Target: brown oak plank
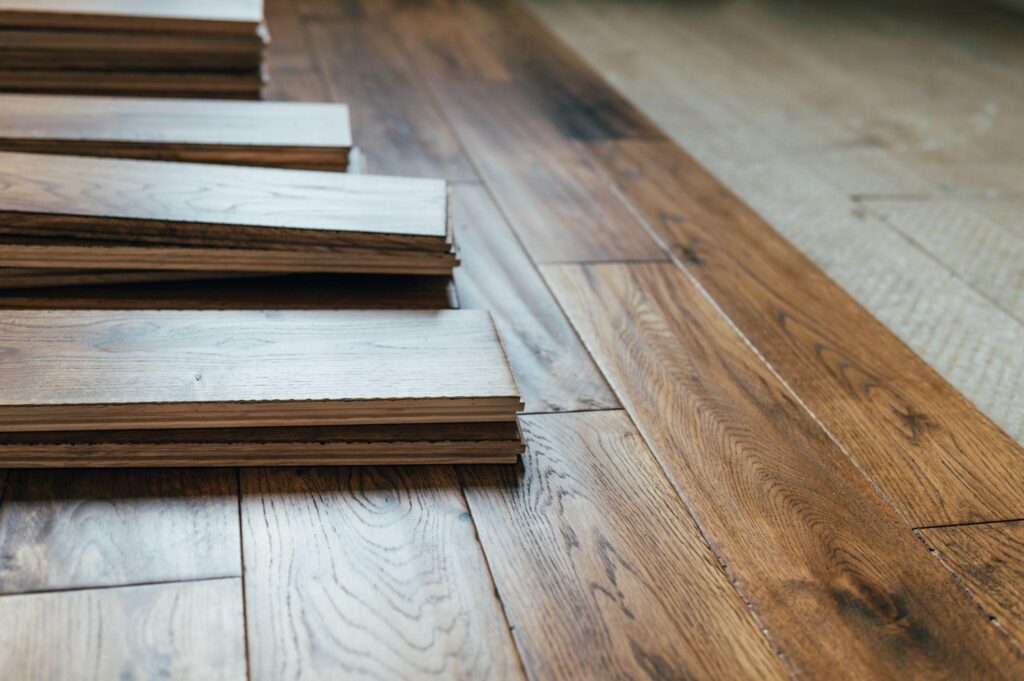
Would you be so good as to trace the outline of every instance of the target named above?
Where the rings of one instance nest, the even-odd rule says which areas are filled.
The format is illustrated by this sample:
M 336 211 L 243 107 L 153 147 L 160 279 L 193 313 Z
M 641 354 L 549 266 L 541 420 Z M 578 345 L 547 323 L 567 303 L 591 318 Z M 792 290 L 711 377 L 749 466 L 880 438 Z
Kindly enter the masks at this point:
M 523 679 L 512 641 L 454 473 L 450 466 L 420 469 L 376 468 L 248 469 L 242 472 L 242 504 L 249 645 L 252 681 L 298 679 Z
M 525 412 L 537 412 L 615 408 L 618 401 L 585 350 L 529 259 L 484 188 L 478 185 L 460 184 L 452 189 L 452 224 L 463 261 L 454 276 L 461 307 L 488 309 L 493 316 L 525 403 Z
M 230 471 L 194 471 L 185 469 L 137 471 L 11 471 L 0 511 L 0 594 L 241 575 L 236 476 Z
M 1020 645 L 1024 645 L 1024 521 L 995 523 L 937 528 L 926 528 L 919 531 L 926 542 L 937 551 L 940 558 L 964 583 L 985 609 Z
M 5 389 L 0 398 L 1 431 L 326 425 L 514 420 L 519 393 L 489 313 L 479 310 L 419 311 L 352 310 L 348 311 L 147 311 L 24 310 L 7 312 L 0 323 L 0 371 L 5 377 Z
M 265 60 L 269 76 L 268 81 L 263 90 L 263 99 L 274 100 L 315 102 L 329 100 L 328 92 L 302 21 L 298 13 L 297 3 L 292 0 L 266 0 L 266 12 L 268 27 L 272 40 L 265 52 Z
M 1024 673 L 1024 659 L 1005 637 L 999 636 L 965 593 L 875 491 L 863 475 L 690 278 L 674 265 L 545 266 L 541 270 L 648 443 L 782 652 L 799 674 L 814 678 L 1015 678 Z
M 914 526 L 1015 518 L 1024 516 L 1024 450 L 821 271 L 682 150 L 668 142 L 620 141 L 596 144 L 593 149 L 630 200 L 672 250 L 679 264 L 694 276 L 730 318 L 899 511 Z
M 1 597 L 0 618 L 10 625 L 0 628 L 0 665 L 6 678 L 19 681 L 107 681 L 111 679 L 144 679 L 167 678 L 195 681 L 210 679 L 242 681 L 246 678 L 241 584 L 236 578 L 208 581 Z
M 527 671 L 534 679 L 579 678 L 779 679 L 790 678 L 759 627 L 627 416 L 622 411 L 526 416 L 522 423 L 529 447 L 520 467 L 467 467 L 461 469 L 468 501 Z
M 363 21 L 327 20 L 307 25 L 307 31 L 333 100 L 349 103 L 358 146 L 365 154 L 369 171 L 373 173 L 446 178 L 450 180 L 473 180 L 477 176 L 464 156 L 451 132 L 435 108 L 427 92 L 414 76 L 413 70 L 387 26 Z
M 154 160 L 221 163 L 344 171 L 352 143 L 348 109 L 344 104 L 150 99 L 77 96 L 0 94 L 0 150 L 147 159 Z

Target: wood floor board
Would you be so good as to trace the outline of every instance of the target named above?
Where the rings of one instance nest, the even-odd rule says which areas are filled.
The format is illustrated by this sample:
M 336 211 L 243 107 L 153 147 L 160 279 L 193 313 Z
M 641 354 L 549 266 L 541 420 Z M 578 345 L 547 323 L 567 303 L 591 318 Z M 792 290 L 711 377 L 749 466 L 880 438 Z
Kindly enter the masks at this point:
M 525 665 L 531 679 L 577 678 L 784 679 L 790 676 L 744 603 L 627 416 L 621 410 L 588 413 L 529 416 L 522 419 L 528 447 L 520 467 L 467 467 L 460 469 L 469 505 Z
M 269 77 L 263 91 L 263 99 L 277 101 L 326 102 L 330 97 L 311 43 L 307 36 L 305 26 L 298 12 L 297 3 L 292 0 L 266 0 L 266 9 L 268 27 L 273 39 L 264 54 Z
M 253 681 L 305 679 L 524 679 L 515 649 L 454 471 L 451 467 L 403 468 L 362 468 L 255 469 L 242 471 L 242 522 L 251 677 Z
M 595 366 L 503 217 L 483 186 L 459 184 L 452 189 L 452 223 L 462 257 L 454 275 L 461 307 L 488 309 L 493 316 L 525 403 L 525 412 L 572 411 L 618 407 L 618 401 Z
M 446 189 L 444 181 L 413 178 L 396 178 L 317 171 L 196 164 L 169 164 L 155 161 L 93 158 L 0 152 L 0 209 L 4 233 L 30 237 L 53 236 L 72 238 L 88 237 L 181 245 L 258 246 L 263 243 L 285 244 L 292 248 L 319 244 L 337 247 L 375 247 L 441 251 L 450 250 Z
M 159 30 L 225 34 L 252 34 L 263 21 L 263 0 L 226 0 L 213 4 L 200 0 L 179 0 L 173 3 L 167 3 L 160 0 L 135 0 L 128 2 L 117 0 L 3 0 L 0 4 L 0 26 L 39 27 L 70 29 L 135 30 Z
M 492 321 L 487 311 L 365 311 L 146 311 L 24 310 L 7 312 L 0 324 L 0 363 L 8 385 L 0 399 L 3 431 L 326 425 L 389 423 L 512 421 L 519 405 L 518 391 Z
M 232 471 L 155 470 L 113 470 L 11 471 L 0 511 L 0 593 L 5 594 L 237 576 L 241 575 L 236 478 Z
M 941 559 L 957 576 L 980 602 L 982 606 L 1015 640 L 1019 646 L 1024 646 L 1024 521 L 994 523 L 921 529 L 920 533 Z
M 617 179 L 622 190 L 674 252 L 680 265 L 691 273 L 799 397 L 912 525 L 929 525 L 1020 517 L 1024 507 L 1024 459 L 1019 446 L 887 329 L 689 156 L 671 144 L 626 141 L 595 145 L 595 153 Z
M 236 579 L 217 580 L 0 597 L 0 619 L 17 625 L 0 628 L 0 665 L 6 678 L 19 681 L 106 681 L 110 679 L 141 679 L 170 678 L 192 681 L 215 679 L 241 681 L 247 678 L 240 580 Z
M 386 26 L 349 21 L 325 20 L 308 24 L 307 33 L 314 47 L 319 67 L 325 78 L 332 100 L 349 103 L 358 146 L 366 155 L 369 172 L 443 178 L 451 180 L 472 180 L 477 178 L 455 138 L 435 107 L 429 94 L 415 77 L 413 68 L 400 48 L 396 38 Z
M 345 104 L 192 100 L 0 94 L 0 149 L 9 151 L 250 165 L 333 170 L 345 170 L 352 141 L 348 112 Z
M 965 592 L 933 558 L 842 451 L 693 280 L 672 264 L 622 265 L 544 266 L 541 270 L 585 342 L 725 565 L 797 675 L 813 678 L 947 678 L 959 676 L 1014 678 L 1024 672 L 1024 656 L 991 626 Z
M 0 433 L 0 467 L 49 468 L 86 467 L 145 467 L 299 465 L 349 465 L 514 463 L 524 448 L 516 422 L 492 423 L 438 424 L 405 424 L 382 426 L 217 428 L 185 430 L 85 431 L 28 433 Z

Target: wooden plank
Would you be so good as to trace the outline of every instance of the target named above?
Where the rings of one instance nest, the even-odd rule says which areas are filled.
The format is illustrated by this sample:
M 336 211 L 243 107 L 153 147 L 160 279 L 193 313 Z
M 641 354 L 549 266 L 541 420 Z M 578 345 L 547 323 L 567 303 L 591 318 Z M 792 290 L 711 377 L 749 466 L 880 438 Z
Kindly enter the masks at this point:
M 0 370 L 7 384 L 0 398 L 0 431 L 327 425 L 386 423 L 513 421 L 520 397 L 489 313 L 477 310 L 425 311 L 86 311 L 25 310 L 7 312 L 0 324 Z
M 344 171 L 352 143 L 348 109 L 344 104 L 151 99 L 48 95 L 24 95 L 0 94 L 0 149 L 9 151 L 252 165 Z
M 876 493 L 858 469 L 685 272 L 671 265 L 543 266 L 543 274 L 682 497 L 797 675 L 813 678 L 935 678 L 966 677 L 1017 678 L 1024 672 L 1024 659 L 1008 640 L 998 635 L 961 588 Z
M 0 433 L 0 467 L 58 468 L 63 467 L 247 466 L 266 465 L 347 465 L 514 463 L 524 448 L 516 422 L 455 424 L 405 424 L 381 426 L 353 426 L 270 428 L 266 427 L 177 430 L 83 431 L 31 433 Z
M 368 275 L 283 275 L 274 277 L 218 279 L 125 285 L 59 286 L 0 292 L 0 309 L 30 308 L 63 309 L 360 309 L 406 309 L 437 310 L 456 306 L 455 294 L 448 277 Z
M 680 265 L 689 271 L 906 519 L 915 526 L 1021 517 L 1024 512 L 1024 451 L 913 352 L 749 208 L 674 144 L 640 141 L 597 144 L 595 151 L 633 204 L 672 249 Z
M 304 26 L 298 14 L 296 3 L 291 0 L 267 0 L 266 7 L 268 27 L 273 39 L 265 52 L 265 59 L 270 79 L 262 92 L 265 99 L 313 102 L 329 100 L 328 92 L 313 51 L 311 41 L 307 38 Z
M 494 317 L 528 412 L 534 412 L 616 408 L 618 401 L 588 355 L 526 254 L 483 187 L 472 185 L 456 185 L 452 193 L 452 224 L 463 257 L 461 266 L 455 271 L 455 281 L 462 307 L 488 309 Z
M 468 501 L 528 673 L 534 679 L 574 678 L 789 679 L 758 623 L 736 591 L 631 422 L 621 411 L 524 417 L 523 425 L 528 445 L 521 469 L 482 467 L 461 469 Z
M 66 470 L 62 471 L 11 471 L 0 512 L 0 594 L 240 576 L 241 572 L 235 474 L 229 471 L 154 470 L 142 471 L 119 470 L 111 471 Z
M 241 605 L 241 583 L 237 579 L 0 597 L 0 618 L 17 625 L 0 628 L 0 665 L 7 678 L 23 681 L 105 681 L 111 679 L 151 679 L 155 678 L 200 679 L 212 678 L 234 681 L 246 680 L 243 615 Z
M 936 550 L 940 558 L 968 588 L 989 615 L 1014 638 L 1019 645 L 1024 644 L 1024 535 L 1024 521 L 922 529 L 920 533 L 928 544 Z
M 358 679 L 523 679 L 518 659 L 454 472 L 449 466 L 411 470 L 403 468 L 246 469 L 242 471 L 244 556 L 251 679 L 257 681 L 300 677 L 308 680 L 345 678 Z
M 265 78 L 260 69 L 245 73 L 202 73 L 93 71 L 73 72 L 46 69 L 26 70 L 0 70 L 0 88 L 6 91 L 29 93 L 62 93 L 101 95 L 127 95 L 161 97 L 205 97 L 258 99 Z
M 386 26 L 347 21 L 321 21 L 307 26 L 307 33 L 313 44 L 319 67 L 327 82 L 331 99 L 349 103 L 354 127 L 358 132 L 358 146 L 366 154 L 369 171 L 375 173 L 447 178 L 451 180 L 471 180 L 477 177 L 464 156 L 451 132 L 437 111 L 428 94 L 416 78 L 395 37 Z
M 200 33 L 243 34 L 254 32 L 263 20 L 263 0 L 222 0 L 216 3 L 210 3 L 203 0 L 180 0 L 170 3 L 159 0 L 1 0 L 0 5 L 0 26 L 36 26 L 69 29 L 140 30 L 164 30 Z
M 11 289 L 82 285 L 171 281 L 184 281 L 198 279 L 215 279 L 254 276 L 248 273 L 227 273 L 210 271 L 156 270 L 98 270 L 74 269 L 17 268 L 0 267 L 0 288 L 7 288 Z
M 375 247 L 449 251 L 446 190 L 444 181 L 409 178 L 390 178 L 316 171 L 195 164 L 171 164 L 153 161 L 51 156 L 0 151 L 0 212 L 5 233 L 29 236 L 94 237 L 168 244 L 254 246 L 264 243 L 284 243 L 293 248 L 317 243 L 340 247 Z

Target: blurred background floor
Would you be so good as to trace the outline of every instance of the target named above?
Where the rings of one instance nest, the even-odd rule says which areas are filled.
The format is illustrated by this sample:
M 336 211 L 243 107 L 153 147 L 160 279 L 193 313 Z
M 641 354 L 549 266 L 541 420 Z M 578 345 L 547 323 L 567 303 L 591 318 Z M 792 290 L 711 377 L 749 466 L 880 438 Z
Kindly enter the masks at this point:
M 676 2 L 608 0 L 529 0 L 528 5 L 542 21 L 825 271 L 1018 441 L 1024 441 L 1024 14 L 973 2 Z

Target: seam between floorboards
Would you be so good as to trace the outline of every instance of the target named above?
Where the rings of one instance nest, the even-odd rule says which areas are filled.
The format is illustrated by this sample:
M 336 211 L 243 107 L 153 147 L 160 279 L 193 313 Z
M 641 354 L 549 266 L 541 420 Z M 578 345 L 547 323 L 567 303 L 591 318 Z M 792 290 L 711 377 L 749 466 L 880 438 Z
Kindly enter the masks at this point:
M 916 531 L 926 531 L 930 530 L 963 527 L 968 527 L 982 525 L 989 525 L 1018 522 L 1024 521 L 1024 518 L 1007 518 L 1005 519 L 997 519 L 989 520 L 971 521 L 960 523 L 954 523 L 931 525 L 925 525 L 912 527 Z
M 0 599 L 15 597 L 64 593 L 134 588 L 152 586 L 199 583 L 205 582 L 231 580 L 241 580 L 241 575 L 220 575 L 216 576 L 187 579 L 154 580 L 150 581 L 130 582 L 106 585 L 72 586 L 73 587 L 17 591 L 0 593 Z
M 242 505 L 242 468 L 236 468 L 237 496 L 237 505 L 238 523 L 240 582 L 241 589 L 243 628 L 243 646 L 246 671 L 246 678 L 251 681 L 250 649 L 248 619 L 246 582 L 245 575 L 244 541 Z

